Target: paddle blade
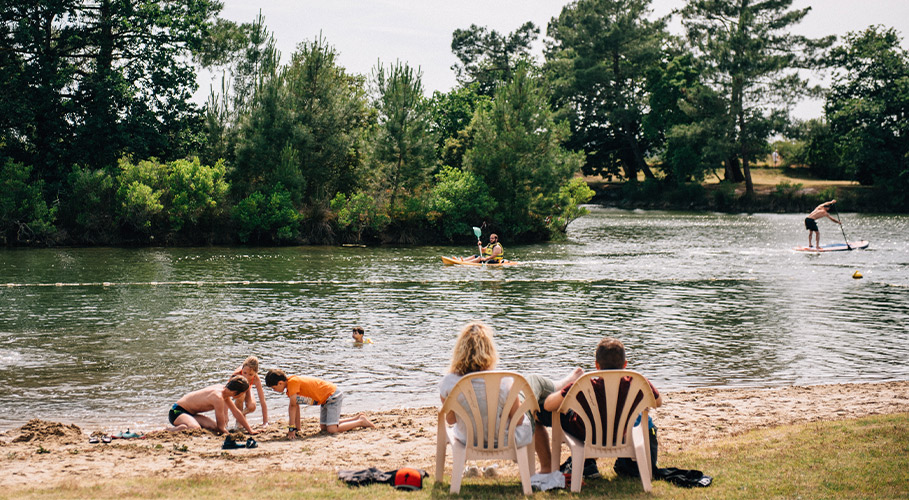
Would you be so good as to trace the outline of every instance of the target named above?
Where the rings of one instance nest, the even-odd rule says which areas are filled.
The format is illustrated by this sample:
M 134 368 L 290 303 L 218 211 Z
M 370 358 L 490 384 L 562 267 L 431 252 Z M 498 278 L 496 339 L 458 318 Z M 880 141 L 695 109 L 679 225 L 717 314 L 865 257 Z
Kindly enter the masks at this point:
M 482 233 L 480 228 L 478 227 L 473 227 L 473 231 L 476 236 L 478 239 L 481 238 Z

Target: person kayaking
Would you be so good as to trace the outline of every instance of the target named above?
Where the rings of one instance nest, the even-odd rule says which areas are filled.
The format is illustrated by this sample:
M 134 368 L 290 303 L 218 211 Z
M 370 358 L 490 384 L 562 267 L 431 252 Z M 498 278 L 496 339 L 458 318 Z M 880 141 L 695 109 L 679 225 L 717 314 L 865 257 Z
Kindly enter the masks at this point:
M 838 224 L 842 223 L 831 216 L 828 211 L 836 202 L 835 199 L 821 204 L 812 211 L 805 220 L 805 227 L 809 232 L 809 243 L 808 248 L 811 248 L 812 235 L 815 235 L 815 244 L 817 249 L 820 250 L 820 246 L 819 239 L 820 235 L 818 226 L 816 220 L 826 217 Z
M 501 263 L 504 259 L 504 249 L 500 242 L 499 242 L 497 234 L 494 233 L 489 235 L 489 244 L 485 247 L 482 246 L 482 241 L 478 239 L 478 247 L 479 253 L 470 257 L 463 258 L 462 262 L 493 263 Z

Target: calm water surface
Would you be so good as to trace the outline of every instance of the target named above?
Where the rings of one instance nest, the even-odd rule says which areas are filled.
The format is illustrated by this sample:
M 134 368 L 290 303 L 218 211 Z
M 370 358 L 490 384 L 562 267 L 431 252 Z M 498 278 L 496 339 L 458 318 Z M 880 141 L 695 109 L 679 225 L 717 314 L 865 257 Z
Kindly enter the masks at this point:
M 35 417 L 103 428 L 163 428 L 168 407 L 186 392 L 224 381 L 249 353 L 258 355 L 263 366 L 332 380 L 346 392 L 344 412 L 438 404 L 437 383 L 447 369 L 455 336 L 466 320 L 481 319 L 495 327 L 502 369 L 561 376 L 573 366 L 592 368 L 594 345 L 604 334 L 620 337 L 627 345 L 631 368 L 644 372 L 662 390 L 714 386 L 762 386 L 909 379 L 909 216 L 842 214 L 849 238 L 871 240 L 869 250 L 811 255 L 790 250 L 807 242 L 801 215 L 740 215 L 627 211 L 593 208 L 591 215 L 572 223 L 567 242 L 522 246 L 505 244 L 510 257 L 522 261 L 522 266 L 500 269 L 441 266 L 439 255 L 471 251 L 452 247 L 383 248 L 309 247 L 277 248 L 77 249 L 0 250 L 0 429 L 13 427 Z M 352 325 L 363 325 L 376 344 L 355 348 L 348 334 Z M 286 399 L 272 392 L 267 399 L 272 419 L 286 418 Z M 824 243 L 843 241 L 838 226 L 824 220 L 820 227 Z M 317 418 L 317 410 L 306 409 L 304 417 Z M 865 279 L 851 278 L 858 269 Z

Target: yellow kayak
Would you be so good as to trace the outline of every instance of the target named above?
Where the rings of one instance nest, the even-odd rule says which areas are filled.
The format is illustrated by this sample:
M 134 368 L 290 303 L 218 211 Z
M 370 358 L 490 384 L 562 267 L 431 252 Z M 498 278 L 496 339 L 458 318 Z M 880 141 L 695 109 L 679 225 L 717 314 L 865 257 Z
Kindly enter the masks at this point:
M 466 266 L 489 267 L 500 267 L 518 265 L 519 263 L 514 261 L 504 260 L 499 263 L 490 263 L 468 262 L 463 261 L 462 258 L 456 257 L 448 257 L 442 256 L 441 258 L 444 265 L 462 265 Z

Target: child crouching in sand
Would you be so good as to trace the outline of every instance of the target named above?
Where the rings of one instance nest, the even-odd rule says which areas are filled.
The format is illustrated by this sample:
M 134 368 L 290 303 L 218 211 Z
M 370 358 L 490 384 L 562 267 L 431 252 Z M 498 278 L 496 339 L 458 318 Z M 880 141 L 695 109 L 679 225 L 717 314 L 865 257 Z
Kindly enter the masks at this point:
M 262 411 L 262 427 L 268 426 L 268 411 L 264 392 L 260 377 L 258 376 L 259 364 L 258 360 L 256 356 L 249 356 L 243 363 L 240 368 L 233 373 L 232 376 L 242 375 L 246 379 L 251 388 L 255 386 Z M 250 389 L 243 394 L 234 398 L 235 405 L 246 415 L 253 413 L 256 409 L 256 404 Z
M 287 376 L 282 370 L 277 369 L 268 371 L 265 377 L 265 382 L 268 387 L 280 393 L 286 393 L 289 399 L 288 439 L 295 439 L 297 430 L 301 428 L 300 404 L 320 405 L 320 429 L 331 434 L 343 432 L 360 427 L 372 428 L 376 426 L 363 415 L 342 420 L 340 418 L 343 394 L 334 384 L 317 378 L 305 376 Z
M 244 427 L 249 434 L 258 434 L 249 425 L 244 415 L 233 402 L 234 398 L 241 396 L 248 391 L 249 385 L 243 376 L 238 375 L 232 377 L 226 385 L 215 385 L 186 394 L 173 405 L 168 415 L 169 421 L 174 427 L 166 429 L 174 432 L 189 429 L 202 428 L 223 434 L 227 432 L 228 410 L 234 415 L 238 423 Z M 215 420 L 200 413 L 215 410 Z

